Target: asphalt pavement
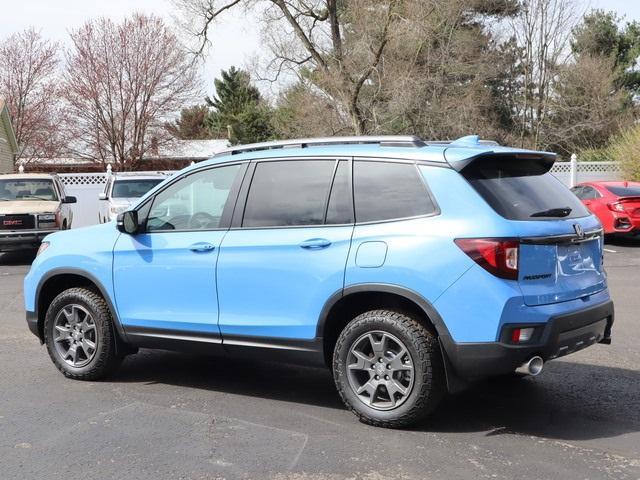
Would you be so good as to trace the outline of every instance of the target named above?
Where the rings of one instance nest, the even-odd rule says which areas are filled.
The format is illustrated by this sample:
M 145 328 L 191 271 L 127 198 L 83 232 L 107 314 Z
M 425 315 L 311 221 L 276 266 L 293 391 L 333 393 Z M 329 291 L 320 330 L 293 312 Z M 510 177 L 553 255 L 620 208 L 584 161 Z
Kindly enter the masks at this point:
M 147 350 L 127 358 L 117 373 L 107 382 L 82 382 L 65 379 L 54 367 L 45 350 L 25 325 L 21 283 L 33 257 L 8 253 L 0 258 L 0 479 L 263 479 L 290 480 L 351 479 L 374 480 L 399 479 L 640 479 L 640 242 L 618 241 L 608 244 L 605 261 L 617 313 L 612 346 L 598 345 L 546 365 L 543 374 L 534 378 L 485 381 L 458 395 L 447 398 L 427 423 L 408 430 L 388 430 L 362 425 L 341 404 L 328 371 L 259 362 L 213 358 Z

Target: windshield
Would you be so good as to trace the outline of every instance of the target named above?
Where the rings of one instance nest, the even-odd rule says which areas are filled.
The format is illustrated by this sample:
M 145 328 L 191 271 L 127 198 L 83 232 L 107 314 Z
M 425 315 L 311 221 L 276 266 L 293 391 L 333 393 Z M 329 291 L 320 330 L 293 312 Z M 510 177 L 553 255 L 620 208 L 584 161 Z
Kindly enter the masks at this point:
M 548 172 L 546 167 L 534 161 L 519 160 L 513 161 L 496 160 L 479 161 L 472 164 L 463 171 L 463 175 L 495 211 L 505 218 L 512 220 L 544 220 L 566 218 L 588 217 L 589 213 L 577 197 L 565 186 Z
M 157 179 L 146 179 L 124 180 L 115 180 L 111 194 L 112 198 L 138 198 L 142 196 L 159 183 L 163 181 L 162 177 Z
M 615 195 L 622 197 L 635 196 L 640 196 L 640 185 L 630 185 L 625 187 L 621 186 L 608 186 L 605 188 Z
M 18 179 L 8 179 L 6 180 L 0 180 L 0 200 L 4 201 L 19 200 L 36 200 L 57 201 L 58 197 L 53 184 L 53 180 L 43 179 L 24 180 Z

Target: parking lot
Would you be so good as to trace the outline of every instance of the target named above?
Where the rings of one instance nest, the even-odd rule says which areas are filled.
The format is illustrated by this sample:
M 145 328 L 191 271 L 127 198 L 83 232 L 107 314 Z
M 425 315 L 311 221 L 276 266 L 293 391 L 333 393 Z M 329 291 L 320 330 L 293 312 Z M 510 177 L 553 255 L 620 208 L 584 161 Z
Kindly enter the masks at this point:
M 596 346 L 547 365 L 544 374 L 535 378 L 487 381 L 445 401 L 428 423 L 409 430 L 386 430 L 362 425 L 342 406 L 328 371 L 261 363 L 146 351 L 128 358 L 114 377 L 104 382 L 79 382 L 65 379 L 53 366 L 45 350 L 25 326 L 21 283 L 32 257 L 16 254 L 0 256 L 0 479 L 82 478 L 189 479 L 387 479 L 520 478 L 543 479 L 640 479 L 640 332 L 640 244 L 619 240 L 606 246 L 605 263 L 616 308 L 613 344 Z

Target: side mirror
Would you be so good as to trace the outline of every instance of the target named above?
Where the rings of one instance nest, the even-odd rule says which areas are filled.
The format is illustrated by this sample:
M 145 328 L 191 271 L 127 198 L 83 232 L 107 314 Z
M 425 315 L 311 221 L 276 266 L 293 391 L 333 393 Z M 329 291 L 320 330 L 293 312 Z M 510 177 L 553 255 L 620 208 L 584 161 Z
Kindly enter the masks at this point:
M 131 210 L 120 213 L 117 217 L 116 226 L 119 231 L 125 233 L 132 235 L 136 234 L 139 231 L 138 214 L 136 210 Z
M 98 199 L 101 200 L 107 200 L 107 196 L 106 193 L 103 192 L 99 194 Z
M 77 203 L 77 198 L 74 196 L 67 196 L 63 199 L 62 203 L 67 204 L 73 204 Z

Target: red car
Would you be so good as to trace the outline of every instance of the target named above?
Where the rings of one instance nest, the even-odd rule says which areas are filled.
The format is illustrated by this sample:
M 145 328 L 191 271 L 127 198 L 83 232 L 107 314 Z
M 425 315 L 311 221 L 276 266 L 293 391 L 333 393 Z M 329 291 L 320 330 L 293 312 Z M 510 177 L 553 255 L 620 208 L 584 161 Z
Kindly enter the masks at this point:
M 622 233 L 640 234 L 640 182 L 602 181 L 600 182 L 588 182 L 579 184 L 571 189 L 590 211 L 598 217 L 603 226 L 605 234 Z

